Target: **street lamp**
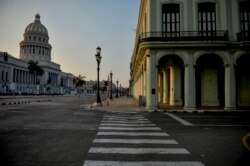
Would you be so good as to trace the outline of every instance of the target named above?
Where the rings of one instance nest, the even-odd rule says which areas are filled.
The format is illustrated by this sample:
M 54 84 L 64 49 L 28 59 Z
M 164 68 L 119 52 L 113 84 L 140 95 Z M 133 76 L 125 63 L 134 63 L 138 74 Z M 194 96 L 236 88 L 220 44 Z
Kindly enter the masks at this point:
M 122 92 L 121 83 L 120 86 L 120 96 L 122 96 Z
M 102 105 L 99 91 L 99 73 L 100 69 L 99 65 L 100 67 L 101 58 L 102 58 L 100 54 L 101 52 L 101 48 L 99 46 L 96 48 L 96 52 L 97 52 L 95 55 L 97 63 L 97 93 L 96 102 L 93 104 L 96 106 L 100 106 Z
M 116 93 L 117 91 L 116 96 L 118 99 L 118 85 L 119 81 L 117 79 L 116 84 L 117 82 L 117 88 Z
M 110 95 L 110 100 L 113 100 L 112 95 L 112 78 L 113 74 L 111 70 L 110 74 L 111 80 Z

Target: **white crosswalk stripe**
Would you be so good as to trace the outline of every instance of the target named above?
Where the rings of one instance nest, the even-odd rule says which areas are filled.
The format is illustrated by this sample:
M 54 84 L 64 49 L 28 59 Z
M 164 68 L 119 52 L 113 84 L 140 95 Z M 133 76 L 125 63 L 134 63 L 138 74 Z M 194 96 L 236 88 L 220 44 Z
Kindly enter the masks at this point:
M 138 131 L 153 130 L 162 130 L 158 127 L 99 127 L 99 130 L 120 130 L 127 131 L 125 130 L 132 131 Z
M 138 126 L 139 127 L 145 126 L 143 127 L 148 126 L 155 126 L 155 124 L 123 124 L 109 123 L 101 123 L 100 126 L 123 126 L 132 127 L 130 126 L 134 127 Z
M 171 161 L 165 161 L 168 155 L 175 155 L 179 156 L 184 155 L 188 155 L 192 154 L 185 148 L 178 147 L 178 142 L 172 139 L 169 139 L 169 134 L 162 131 L 162 129 L 158 127 L 146 118 L 140 115 L 133 114 L 118 114 L 114 115 L 110 114 L 104 116 L 100 124 L 96 137 L 93 141 L 94 146 L 89 149 L 88 153 L 91 157 L 86 159 L 83 166 L 157 166 L 204 166 L 203 162 L 195 161 Z M 135 157 L 138 155 L 153 155 L 160 156 L 164 155 L 163 161 L 149 157 L 145 157 L 141 159 L 135 161 L 127 155 Z M 114 161 L 112 161 L 116 158 L 119 158 Z M 110 159 L 106 159 L 110 157 Z
M 102 123 L 117 123 L 132 124 L 146 124 L 151 123 L 151 122 L 147 120 L 148 121 L 144 120 L 146 121 L 131 121 L 119 120 L 121 121 L 115 120 L 110 121 L 112 120 L 103 120 Z
M 160 161 L 162 162 L 147 161 L 143 162 L 139 161 L 138 162 L 120 161 L 90 161 L 88 160 L 84 162 L 84 166 L 203 166 L 205 165 L 200 162 L 168 162 Z
M 110 153 L 121 154 L 190 154 L 186 149 L 180 148 L 115 148 L 97 147 L 92 147 L 91 149 L 90 147 L 89 153 L 107 153 L 112 154 Z
M 105 132 L 98 132 L 97 135 L 108 136 L 159 136 L 157 137 L 162 136 L 170 136 L 166 133 L 160 132 L 155 132 L 151 133 L 147 132 L 112 132 L 109 131 Z
M 174 140 L 167 140 L 163 139 L 165 140 L 157 139 L 94 139 L 93 143 L 116 143 L 133 144 L 176 144 L 178 143 Z

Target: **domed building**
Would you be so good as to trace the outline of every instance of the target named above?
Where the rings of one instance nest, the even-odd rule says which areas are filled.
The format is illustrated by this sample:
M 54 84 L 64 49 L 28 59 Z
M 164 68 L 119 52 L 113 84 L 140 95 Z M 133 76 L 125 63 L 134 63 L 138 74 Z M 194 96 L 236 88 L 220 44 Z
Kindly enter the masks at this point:
M 46 60 L 51 60 L 51 52 L 52 46 L 48 43 L 49 39 L 48 32 L 45 26 L 42 24 L 41 23 L 39 14 L 36 14 L 35 16 L 35 20 L 34 22 L 29 24 L 26 28 L 23 37 L 24 35 L 24 40 L 20 42 L 20 59 L 22 59 L 26 61 L 33 60 L 33 61 Z
M 39 14 L 36 14 L 34 22 L 29 24 L 25 29 L 23 36 L 25 38 L 20 43 L 20 50 L 19 59 L 11 55 L 6 52 L 0 52 L 0 94 L 12 93 L 27 94 L 61 94 L 70 93 L 71 90 L 73 90 L 73 74 L 60 71 L 60 65 L 51 61 L 51 51 L 52 47 L 49 43 L 49 37 L 47 28 L 41 23 Z M 28 69 L 28 62 L 31 60 L 37 62 L 39 66 L 43 69 L 44 73 L 42 76 L 36 75 L 36 73 L 30 73 Z

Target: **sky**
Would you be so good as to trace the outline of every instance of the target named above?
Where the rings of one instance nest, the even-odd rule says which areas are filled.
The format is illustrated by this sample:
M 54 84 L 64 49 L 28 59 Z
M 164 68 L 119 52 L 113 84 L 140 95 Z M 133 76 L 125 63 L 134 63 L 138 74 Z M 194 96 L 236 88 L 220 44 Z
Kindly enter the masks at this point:
M 110 72 L 113 71 L 113 82 L 119 81 L 124 88 L 129 85 L 130 72 L 129 65 L 133 50 L 135 39 L 135 28 L 136 30 L 139 11 L 140 0 L 0 0 L 0 51 L 6 51 L 15 57 L 19 58 L 19 44 L 23 39 L 23 34 L 27 25 L 35 21 L 35 15 L 39 12 L 41 23 L 47 28 L 49 35 L 49 42 L 52 46 L 52 61 L 61 65 L 61 70 L 76 75 L 80 74 L 86 77 L 86 80 L 97 80 L 97 63 L 95 59 L 96 48 L 99 44 L 102 49 L 101 53 L 102 59 L 100 66 L 100 80 L 106 80 Z

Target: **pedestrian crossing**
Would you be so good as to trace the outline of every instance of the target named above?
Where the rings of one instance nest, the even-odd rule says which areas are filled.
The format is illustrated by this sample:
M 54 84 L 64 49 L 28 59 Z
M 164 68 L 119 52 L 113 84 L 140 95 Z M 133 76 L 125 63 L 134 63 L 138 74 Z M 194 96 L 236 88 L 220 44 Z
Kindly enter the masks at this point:
M 92 146 L 89 150 L 86 160 L 84 162 L 83 166 L 204 166 L 203 162 L 195 161 L 189 161 L 194 159 L 190 157 L 191 153 L 187 149 L 180 147 L 177 141 L 173 139 L 171 139 L 169 134 L 165 132 L 150 121 L 142 115 L 138 114 L 120 113 L 115 114 L 107 113 L 107 115 L 104 115 L 101 122 L 97 133 Z

